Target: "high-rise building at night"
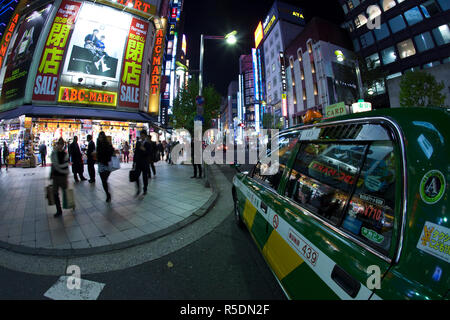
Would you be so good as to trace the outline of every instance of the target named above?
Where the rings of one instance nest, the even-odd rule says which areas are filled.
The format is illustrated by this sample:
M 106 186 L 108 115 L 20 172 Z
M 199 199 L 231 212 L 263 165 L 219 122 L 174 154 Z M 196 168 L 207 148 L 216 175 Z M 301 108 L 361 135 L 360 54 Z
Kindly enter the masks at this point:
M 302 123 L 301 117 L 310 109 L 316 109 L 325 114 L 325 107 L 342 102 L 349 106 L 358 100 L 358 84 L 355 65 L 355 54 L 351 51 L 352 45 L 346 30 L 316 16 L 306 25 L 304 29 L 288 46 L 285 51 L 285 55 L 287 86 L 287 106 L 289 117 L 289 126 Z
M 372 88 L 367 88 L 367 93 L 372 96 L 371 100 L 375 107 L 386 107 L 390 106 L 389 97 L 396 97 L 398 102 L 398 88 L 389 85 L 390 80 L 400 76 L 410 70 L 427 69 L 428 73 L 443 74 L 439 70 L 448 69 L 448 65 L 443 65 L 450 61 L 450 0 L 368 0 L 364 1 L 354 0 L 339 0 L 346 16 L 346 21 L 344 25 L 350 33 L 354 48 L 366 61 L 367 65 L 371 63 L 382 68 L 388 72 L 387 81 L 381 81 Z M 397 103 L 390 107 L 397 107 Z
M 247 55 L 241 55 L 239 61 L 239 96 L 240 100 L 238 108 L 238 117 L 241 124 L 248 128 L 255 128 L 255 87 L 254 78 L 253 63 L 253 59 L 251 54 Z

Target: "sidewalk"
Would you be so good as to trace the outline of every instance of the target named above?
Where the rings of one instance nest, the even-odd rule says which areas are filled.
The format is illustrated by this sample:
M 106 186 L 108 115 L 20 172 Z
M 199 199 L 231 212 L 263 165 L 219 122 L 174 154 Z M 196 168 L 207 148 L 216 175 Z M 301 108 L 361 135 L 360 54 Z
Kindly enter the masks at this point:
M 214 190 L 204 187 L 205 179 L 189 179 L 192 174 L 192 166 L 168 165 L 164 162 L 158 162 L 156 166 L 156 176 L 149 180 L 148 195 L 136 197 L 135 183 L 130 183 L 127 177 L 132 164 L 123 164 L 121 169 L 112 173 L 109 179 L 109 184 L 113 201 L 108 205 L 97 171 L 97 182 L 89 185 L 88 181 L 74 183 L 72 174 L 69 175 L 69 187 L 74 189 L 76 204 L 76 210 L 64 210 L 62 217 L 54 218 L 56 207 L 47 205 L 44 189 L 50 182 L 48 178 L 51 167 L 26 169 L 20 168 L 10 168 L 8 172 L 3 168 L 0 177 L 0 247 L 23 253 L 50 255 L 83 255 L 118 249 L 151 240 L 179 228 L 208 209 L 214 201 Z M 86 165 L 84 176 L 88 178 Z

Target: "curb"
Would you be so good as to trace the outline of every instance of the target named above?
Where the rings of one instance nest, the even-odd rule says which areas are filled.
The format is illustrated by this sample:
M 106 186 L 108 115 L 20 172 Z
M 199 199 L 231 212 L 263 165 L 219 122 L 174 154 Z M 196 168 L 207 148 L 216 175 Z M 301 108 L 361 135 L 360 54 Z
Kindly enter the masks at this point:
M 207 214 L 215 204 L 219 194 L 217 189 L 216 182 L 211 174 L 211 168 L 207 165 L 206 170 L 208 169 L 207 180 L 213 192 L 206 203 L 194 212 L 189 217 L 166 228 L 153 233 L 142 236 L 138 238 L 125 241 L 120 243 L 90 248 L 76 249 L 58 249 L 36 248 L 26 247 L 21 245 L 11 244 L 0 240 L 0 248 L 12 252 L 22 254 L 38 256 L 57 257 L 71 258 L 105 253 L 113 251 L 125 249 L 152 241 L 174 232 L 194 222 Z

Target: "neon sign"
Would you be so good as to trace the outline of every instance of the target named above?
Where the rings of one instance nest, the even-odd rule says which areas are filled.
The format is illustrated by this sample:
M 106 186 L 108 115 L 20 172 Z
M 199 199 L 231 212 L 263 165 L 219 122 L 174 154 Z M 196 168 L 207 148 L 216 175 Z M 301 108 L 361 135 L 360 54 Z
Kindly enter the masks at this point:
M 17 14 L 16 14 L 11 21 L 8 29 L 6 35 L 5 33 L 4 41 L 0 49 L 0 67 L 1 67 L 3 60 L 6 54 L 7 48 L 12 36 L 12 34 L 17 24 L 18 19 L 19 15 Z
M 58 102 L 70 103 L 85 104 L 95 105 L 110 106 L 116 106 L 117 102 L 117 93 L 115 92 L 104 91 L 89 89 L 82 88 L 60 87 L 59 96 Z

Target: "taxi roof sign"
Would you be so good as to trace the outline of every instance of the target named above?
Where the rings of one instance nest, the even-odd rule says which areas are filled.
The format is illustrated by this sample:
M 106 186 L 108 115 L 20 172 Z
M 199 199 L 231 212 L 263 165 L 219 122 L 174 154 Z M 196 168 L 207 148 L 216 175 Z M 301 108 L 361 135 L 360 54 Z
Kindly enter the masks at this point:
M 353 103 L 352 106 L 352 111 L 353 113 L 357 113 L 371 111 L 372 109 L 372 105 L 370 102 L 366 102 L 362 99 L 359 99 L 357 103 Z

